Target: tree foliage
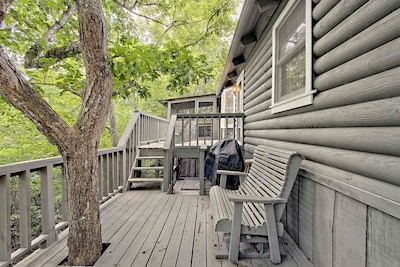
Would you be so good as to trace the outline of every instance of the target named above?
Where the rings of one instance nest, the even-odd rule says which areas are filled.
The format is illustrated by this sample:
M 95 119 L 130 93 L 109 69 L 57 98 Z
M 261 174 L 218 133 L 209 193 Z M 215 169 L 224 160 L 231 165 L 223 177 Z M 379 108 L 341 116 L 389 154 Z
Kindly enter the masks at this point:
M 178 96 L 183 93 L 191 95 L 214 92 L 224 61 L 228 45 L 227 38 L 232 32 L 234 24 L 229 14 L 233 12 L 236 2 L 225 0 L 195 1 L 127 1 L 109 0 L 103 2 L 107 20 L 110 62 L 114 86 L 113 93 L 119 118 L 117 122 L 120 128 L 124 128 L 133 110 L 125 110 L 126 105 L 157 115 L 165 116 L 165 109 L 157 100 Z M 72 125 L 78 114 L 81 101 L 79 95 L 85 84 L 85 75 L 79 43 L 75 3 L 71 1 L 49 0 L 51 1 L 17 1 L 12 4 L 0 28 L 0 42 L 10 56 L 28 76 L 32 85 L 68 124 Z M 0 98 L 0 119 L 1 155 L 0 164 L 23 160 L 56 155 L 57 151 L 35 128 L 35 126 Z M 106 130 L 102 139 L 102 147 L 109 147 L 111 144 L 107 137 L 110 133 Z

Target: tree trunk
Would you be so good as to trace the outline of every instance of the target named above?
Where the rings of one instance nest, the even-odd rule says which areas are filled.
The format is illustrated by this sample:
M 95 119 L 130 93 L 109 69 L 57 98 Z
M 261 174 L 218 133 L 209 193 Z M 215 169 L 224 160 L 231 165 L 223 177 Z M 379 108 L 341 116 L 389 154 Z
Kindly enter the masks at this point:
M 68 221 L 70 225 L 68 243 L 69 254 L 68 258 L 69 264 L 78 266 L 93 265 L 101 253 L 101 227 L 99 217 L 99 189 L 97 152 L 101 134 L 106 122 L 111 98 L 112 84 L 112 76 L 108 65 L 107 38 L 105 20 L 100 0 L 76 0 L 79 22 L 80 40 L 86 75 L 86 85 L 82 94 L 83 101 L 80 112 L 74 127 L 70 127 L 32 87 L 24 74 L 21 74 L 0 45 L 0 92 L 13 106 L 22 111 L 49 140 L 58 147 L 65 164 L 70 217 Z M 0 24 L 4 18 L 4 14 L 13 0 L 0 1 Z
M 96 142 L 92 142 L 88 140 L 83 145 L 77 137 L 74 145 L 71 144 L 67 151 L 63 151 L 64 164 L 67 182 L 69 217 L 69 230 L 68 243 L 69 253 L 68 260 L 70 265 L 93 265 L 101 254 L 102 244 L 98 193 L 99 189 L 98 178 L 98 174 L 97 147 Z

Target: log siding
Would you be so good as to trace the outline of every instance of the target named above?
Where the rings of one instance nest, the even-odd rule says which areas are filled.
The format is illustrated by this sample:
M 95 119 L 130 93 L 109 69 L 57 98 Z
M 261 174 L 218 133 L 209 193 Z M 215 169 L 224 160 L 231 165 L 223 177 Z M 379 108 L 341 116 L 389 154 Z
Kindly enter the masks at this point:
M 313 87 L 317 92 L 311 105 L 275 114 L 271 114 L 272 70 L 272 57 L 271 30 L 274 18 L 266 27 L 251 52 L 244 70 L 245 151 L 249 156 L 257 145 L 267 145 L 298 151 L 306 157 L 286 210 L 283 221 L 289 234 L 315 266 L 400 266 L 400 211 L 400 107 L 400 0 L 369 1 L 365 0 L 344 1 L 334 0 L 319 1 L 313 0 Z M 281 11 L 287 2 L 282 0 L 277 12 Z

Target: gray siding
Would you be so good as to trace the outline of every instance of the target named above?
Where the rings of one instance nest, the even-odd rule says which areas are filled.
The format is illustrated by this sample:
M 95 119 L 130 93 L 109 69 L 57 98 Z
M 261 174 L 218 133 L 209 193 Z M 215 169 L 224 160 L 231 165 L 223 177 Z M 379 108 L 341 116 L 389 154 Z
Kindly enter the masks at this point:
M 314 42 L 313 87 L 317 92 L 312 105 L 272 115 L 270 110 L 272 89 L 272 47 L 270 26 L 269 24 L 251 54 L 245 69 L 244 105 L 245 119 L 245 151 L 251 154 L 256 145 L 262 144 L 300 151 L 306 158 L 284 217 L 287 231 L 316 266 L 400 266 L 400 245 L 398 235 L 400 231 L 400 51 L 400 0 L 356 0 L 348 1 L 322 0 L 314 2 L 313 17 L 314 21 L 313 32 Z

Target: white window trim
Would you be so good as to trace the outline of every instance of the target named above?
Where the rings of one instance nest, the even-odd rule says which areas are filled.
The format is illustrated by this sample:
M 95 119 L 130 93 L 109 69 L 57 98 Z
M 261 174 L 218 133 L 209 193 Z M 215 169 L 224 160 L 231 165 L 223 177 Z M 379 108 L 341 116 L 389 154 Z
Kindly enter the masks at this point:
M 293 0 L 289 1 L 287 5 L 277 20 L 273 27 L 272 41 L 273 45 L 272 70 L 272 105 L 270 106 L 272 114 L 281 112 L 300 107 L 312 104 L 313 102 L 313 94 L 317 91 L 312 89 L 312 13 L 312 0 Z M 294 9 L 300 1 L 306 1 L 306 28 L 305 51 L 306 55 L 305 88 L 305 92 L 277 102 L 277 91 L 276 70 L 275 68 L 277 59 L 276 46 L 276 32 L 278 27 L 285 22 L 287 17 Z
M 237 108 L 240 109 L 235 112 L 244 112 L 244 70 L 242 70 L 242 71 L 238 77 L 236 84 L 238 86 L 240 86 L 240 90 L 238 95 L 239 99 L 240 106 Z

